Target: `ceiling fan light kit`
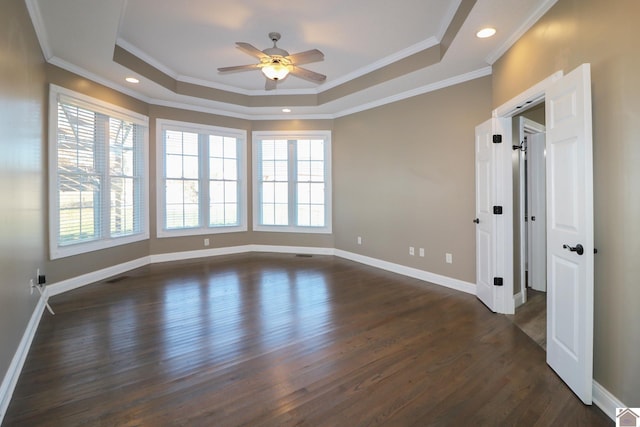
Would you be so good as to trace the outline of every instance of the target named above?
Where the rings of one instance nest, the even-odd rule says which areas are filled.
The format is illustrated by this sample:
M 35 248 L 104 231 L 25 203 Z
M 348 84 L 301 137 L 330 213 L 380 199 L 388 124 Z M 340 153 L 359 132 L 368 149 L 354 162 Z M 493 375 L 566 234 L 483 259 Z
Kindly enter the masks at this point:
M 273 58 L 274 60 L 266 62 L 261 66 L 261 70 L 264 75 L 268 78 L 275 81 L 281 80 L 285 78 L 289 73 L 291 69 L 291 65 L 286 63 L 282 61 L 277 58 Z
M 302 64 L 322 61 L 324 58 L 324 54 L 316 49 L 311 50 L 291 55 L 286 50 L 278 48 L 276 44 L 281 37 L 280 33 L 274 32 L 270 32 L 269 37 L 273 43 L 273 47 L 261 50 L 248 43 L 238 42 L 236 44 L 239 49 L 260 60 L 259 64 L 246 65 L 218 68 L 219 72 L 229 72 L 244 71 L 260 69 L 267 79 L 265 86 L 266 90 L 275 89 L 277 82 L 287 77 L 290 73 L 301 78 L 318 83 L 324 82 L 326 76 L 298 66 L 297 64 Z

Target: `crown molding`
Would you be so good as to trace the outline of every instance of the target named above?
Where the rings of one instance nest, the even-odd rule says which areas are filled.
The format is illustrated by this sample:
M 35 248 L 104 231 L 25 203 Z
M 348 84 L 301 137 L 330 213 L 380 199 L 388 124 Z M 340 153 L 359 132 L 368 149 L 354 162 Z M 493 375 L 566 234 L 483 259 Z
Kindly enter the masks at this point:
M 36 36 L 40 45 L 42 52 L 46 61 L 48 61 L 53 58 L 53 54 L 47 35 L 42 16 L 37 0 L 26 0 L 25 3 L 36 33 Z
M 419 87 L 384 98 L 368 103 L 363 104 L 349 109 L 344 110 L 335 114 L 333 118 L 338 118 L 392 103 L 441 89 L 492 74 L 492 67 L 489 66 L 433 83 Z
M 431 37 L 423 41 L 415 44 L 393 54 L 376 61 L 375 62 L 322 85 L 322 91 L 325 91 L 346 83 L 392 64 L 408 57 L 412 55 L 435 46 L 439 43 L 435 37 Z
M 263 89 L 259 90 L 247 90 L 233 86 L 218 83 L 203 79 L 200 79 L 180 74 L 176 80 L 180 82 L 188 83 L 221 90 L 249 96 L 287 95 L 315 95 L 319 93 L 318 88 L 296 89 L 284 89 L 278 88 L 268 91 Z
M 175 80 L 178 80 L 179 74 L 174 70 L 157 60 L 153 57 L 145 52 L 134 45 L 119 37 L 118 37 L 116 41 L 116 45 L 121 47 L 139 59 L 152 66 L 163 73 L 169 76 Z
M 368 102 L 340 110 L 340 102 L 332 108 L 323 105 L 334 100 L 326 99 L 321 103 L 314 102 L 311 96 L 318 96 L 333 88 L 352 82 L 357 85 L 356 79 L 369 79 L 357 91 L 368 89 L 371 83 L 370 74 L 381 72 L 386 68 L 411 59 L 410 64 L 416 65 L 416 61 L 411 57 L 436 48 L 441 45 L 436 37 L 431 37 L 359 69 L 340 78 L 312 89 L 280 89 L 276 91 L 254 90 L 239 90 L 238 88 L 188 76 L 181 75 L 142 50 L 120 37 L 116 39 L 115 48 L 127 52 L 131 58 L 156 70 L 162 78 L 169 82 L 155 82 L 173 93 L 167 100 L 163 95 L 150 97 L 135 89 L 107 79 L 52 54 L 46 31 L 38 4 L 38 0 L 25 0 L 42 48 L 48 63 L 56 66 L 153 106 L 160 106 L 236 118 L 246 120 L 330 120 L 381 106 L 490 74 L 491 67 L 483 68 Z M 464 0 L 459 0 L 450 7 L 440 29 L 446 32 Z M 304 109 L 304 114 L 284 114 L 279 111 L 286 104 Z M 123 4 L 118 25 L 122 27 L 127 0 L 123 0 Z M 547 8 L 541 8 L 538 13 L 543 14 L 556 0 L 548 0 L 545 4 Z M 206 96 L 198 96 L 194 90 L 201 87 Z M 255 98 L 260 102 L 242 101 L 242 97 Z M 227 92 L 220 99 L 215 91 Z M 340 98 L 350 95 L 341 89 Z M 391 75 L 392 80 L 404 74 Z M 135 73 L 136 70 L 119 63 Z M 312 113 L 321 109 L 324 113 Z M 422 68 L 426 65 L 418 63 Z
M 533 14 L 529 16 L 525 22 L 516 29 L 505 42 L 487 56 L 485 60 L 486 60 L 488 64 L 492 65 L 510 48 L 543 16 L 548 12 L 551 7 L 553 7 L 558 0 L 546 0 Z
M 277 95 L 315 95 L 356 79 L 383 68 L 417 53 L 438 45 L 438 41 L 435 37 L 431 37 L 377 61 L 334 80 L 323 84 L 317 88 L 307 89 L 277 89 Z M 174 70 L 159 61 L 136 46 L 121 38 L 117 38 L 116 44 L 149 65 L 153 67 L 177 81 L 194 84 L 201 86 L 249 96 L 258 96 L 275 95 L 274 91 L 258 90 L 248 90 L 207 80 L 179 74 Z
M 479 69 L 443 80 L 406 91 L 384 98 L 333 113 L 285 114 L 280 113 L 270 114 L 251 113 L 256 111 L 256 107 L 243 107 L 244 112 L 225 110 L 223 102 L 220 108 L 191 104 L 186 102 L 172 101 L 148 97 L 126 87 L 102 78 L 84 69 L 69 63 L 57 57 L 52 57 L 49 63 L 114 90 L 130 96 L 152 106 L 158 106 L 217 115 L 251 121 L 290 120 L 331 120 L 382 106 L 423 94 L 489 75 L 493 72 L 490 66 Z
M 129 88 L 115 83 L 111 80 L 103 78 L 85 69 L 70 63 L 58 57 L 53 57 L 48 60 L 48 63 L 97 83 L 114 90 L 149 104 L 151 102 L 151 98 Z

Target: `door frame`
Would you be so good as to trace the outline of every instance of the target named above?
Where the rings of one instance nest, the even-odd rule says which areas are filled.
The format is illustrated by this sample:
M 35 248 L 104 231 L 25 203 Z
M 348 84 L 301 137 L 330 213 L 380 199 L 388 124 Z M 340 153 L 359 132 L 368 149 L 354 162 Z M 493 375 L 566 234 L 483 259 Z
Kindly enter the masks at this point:
M 492 111 L 492 118 L 498 120 L 511 119 L 530 107 L 545 102 L 545 94 L 549 87 L 564 76 L 563 71 L 557 71 L 551 75 L 500 106 Z M 512 254 L 507 253 L 507 249 L 513 247 L 514 237 L 514 229 L 513 226 L 504 228 L 504 233 L 498 236 L 497 249 L 498 257 L 504 259 L 506 270 L 513 272 L 514 263 Z M 503 286 L 496 289 L 500 299 L 506 303 L 502 309 L 498 308 L 497 312 L 505 314 L 515 314 L 514 280 L 505 280 Z M 513 166 L 512 157 L 504 158 L 502 163 L 497 166 L 502 172 L 503 176 L 509 177 L 513 176 Z M 513 192 L 507 191 L 504 195 L 503 205 L 510 207 L 509 211 L 513 212 L 514 203 Z M 510 148 L 513 144 L 513 135 L 506 131 L 503 135 L 503 143 Z
M 527 302 L 525 270 L 530 258 L 529 244 L 530 234 L 528 229 L 530 220 L 529 215 L 525 215 L 526 198 L 529 193 L 529 188 L 528 181 L 525 177 L 525 152 L 520 148 L 517 152 L 519 168 L 519 216 L 518 220 L 520 236 L 520 246 L 519 250 L 520 260 L 520 269 L 519 273 L 520 281 L 520 289 L 514 296 L 514 306 L 516 308 Z M 546 126 L 520 115 L 518 126 L 518 135 L 520 139 L 519 143 L 523 144 L 523 139 L 528 135 L 545 132 Z M 525 150 L 529 149 L 530 141 L 525 144 Z M 531 162 L 527 161 L 527 168 L 531 168 Z M 532 108 L 538 104 L 528 107 Z

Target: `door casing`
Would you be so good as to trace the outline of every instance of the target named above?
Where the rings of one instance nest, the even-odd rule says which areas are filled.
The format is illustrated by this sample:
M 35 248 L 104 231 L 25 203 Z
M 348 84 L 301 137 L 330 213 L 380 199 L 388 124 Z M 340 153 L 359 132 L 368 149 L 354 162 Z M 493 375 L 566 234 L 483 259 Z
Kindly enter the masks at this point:
M 565 75 L 562 71 L 558 71 L 492 111 L 492 117 L 496 122 L 510 120 L 530 106 L 537 105 L 544 101 L 546 90 Z M 496 312 L 506 314 L 515 314 L 515 308 L 513 272 L 513 257 L 511 253 L 506 253 L 509 248 L 513 248 L 514 234 L 513 226 L 505 227 L 504 232 L 498 238 L 497 244 L 498 258 L 505 259 L 505 276 L 509 270 L 511 274 L 511 280 L 504 280 L 504 286 L 495 290 L 499 295 L 498 300 L 504 301 L 503 307 L 497 307 Z M 510 156 L 499 165 L 504 177 L 511 177 L 513 172 L 513 164 Z M 511 213 L 514 206 L 513 191 L 505 191 L 503 202 Z M 513 144 L 513 138 L 511 132 L 504 132 L 503 137 L 503 143 L 510 148 Z

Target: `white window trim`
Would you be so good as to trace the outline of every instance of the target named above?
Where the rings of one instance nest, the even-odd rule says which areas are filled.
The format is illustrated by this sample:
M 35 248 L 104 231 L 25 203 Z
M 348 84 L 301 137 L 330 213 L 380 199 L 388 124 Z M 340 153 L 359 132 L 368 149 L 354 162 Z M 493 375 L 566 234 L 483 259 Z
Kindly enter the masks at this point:
M 166 119 L 156 119 L 156 150 L 157 154 L 156 163 L 156 211 L 157 215 L 156 224 L 157 237 L 162 238 L 203 235 L 242 232 L 247 231 L 247 183 L 248 179 L 247 156 L 247 134 L 245 130 L 200 124 Z M 239 168 L 238 172 L 240 192 L 238 209 L 240 222 L 239 226 L 209 226 L 204 224 L 199 227 L 168 230 L 164 228 L 165 220 L 165 194 L 163 185 L 165 178 L 165 164 L 164 129 L 188 132 L 212 134 L 237 138 L 239 142 L 238 146 Z
M 132 243 L 149 239 L 149 157 L 148 144 L 149 136 L 148 125 L 149 121 L 148 117 L 107 102 L 52 84 L 50 84 L 49 97 L 49 174 L 49 239 L 50 259 L 52 260 Z M 144 136 L 142 186 L 144 190 L 142 211 L 139 216 L 143 222 L 141 232 L 131 235 L 119 237 L 104 237 L 99 240 L 58 247 L 59 224 L 58 166 L 57 149 L 58 122 L 57 117 L 59 95 L 63 97 L 71 98 L 79 105 L 90 110 L 106 114 L 112 117 L 127 120 L 132 120 L 139 124 L 145 125 L 147 129 Z
M 331 131 L 323 130 L 317 130 L 313 131 L 252 131 L 252 172 L 253 178 L 252 182 L 253 188 L 253 230 L 258 231 L 315 234 L 332 234 L 332 218 L 333 214 L 332 205 L 332 166 Z M 280 225 L 263 225 L 259 224 L 260 207 L 259 203 L 258 156 L 258 143 L 264 139 L 285 139 L 289 140 L 304 139 L 323 139 L 325 142 L 325 217 L 326 222 L 324 227 L 301 226 L 291 225 L 284 226 Z

